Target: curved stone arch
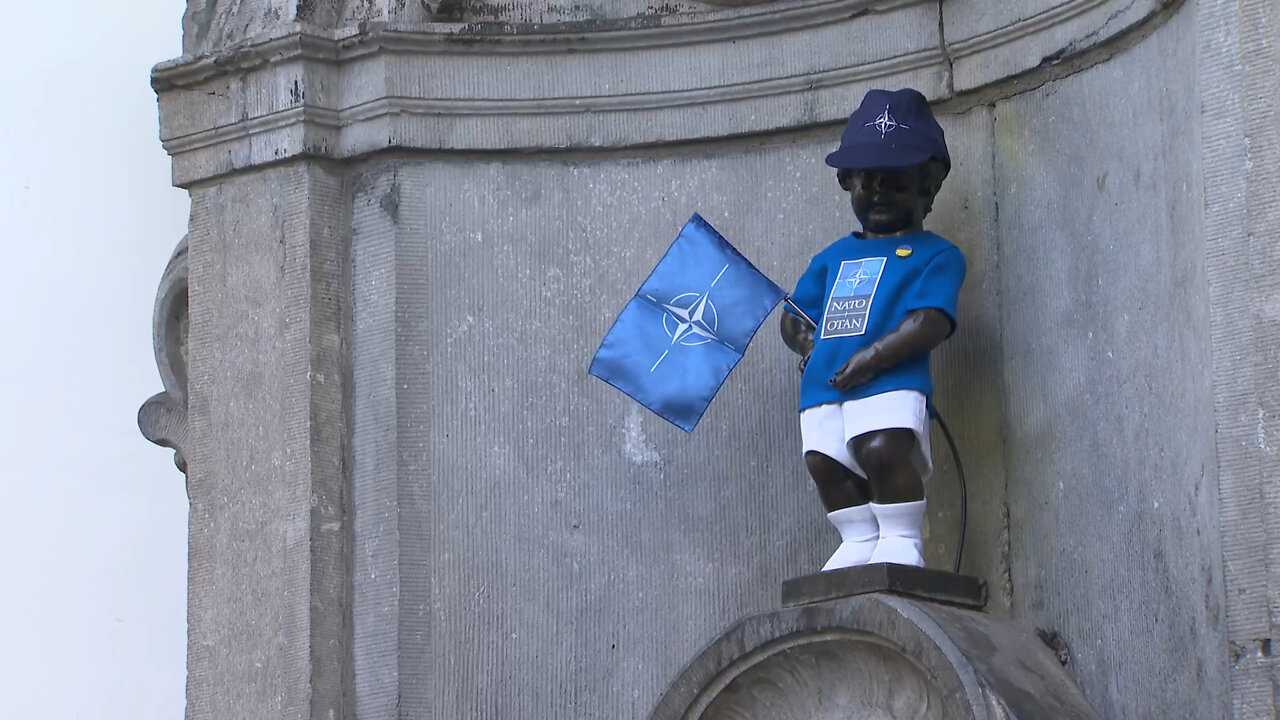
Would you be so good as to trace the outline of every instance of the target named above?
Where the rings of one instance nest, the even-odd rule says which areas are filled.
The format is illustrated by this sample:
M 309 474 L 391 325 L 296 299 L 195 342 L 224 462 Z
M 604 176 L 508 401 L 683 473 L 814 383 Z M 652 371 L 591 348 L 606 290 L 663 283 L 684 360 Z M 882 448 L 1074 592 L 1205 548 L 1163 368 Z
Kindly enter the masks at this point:
M 185 235 L 175 248 L 161 278 L 153 311 L 153 347 L 164 390 L 177 401 L 185 405 L 187 382 L 187 333 L 189 321 L 188 288 L 187 238 Z
M 942 720 L 970 715 L 956 695 L 946 693 L 934 678 L 902 650 L 873 635 L 848 631 L 830 631 L 785 638 L 761 649 L 764 656 L 730 679 L 712 695 L 705 693 L 686 715 L 709 720 L 734 720 L 761 717 L 783 720 L 859 717 L 880 712 L 890 717 L 917 720 Z
M 787 610 L 750 617 L 724 633 L 692 661 L 670 687 L 651 716 L 651 720 L 711 720 L 754 709 L 761 688 L 770 688 L 774 696 L 766 700 L 770 708 L 794 707 L 793 715 L 778 716 L 778 720 L 805 717 L 825 718 L 826 703 L 816 706 L 806 689 L 823 685 L 828 672 L 854 664 L 882 670 L 912 670 L 911 696 L 937 699 L 948 713 L 935 717 L 986 720 L 985 701 L 976 675 L 942 631 L 910 602 L 884 596 L 862 596 L 839 603 Z M 888 710 L 869 704 L 884 696 L 874 692 L 871 697 L 833 697 L 831 709 L 850 709 L 846 702 L 858 702 L 864 710 Z M 867 678 L 867 683 L 882 686 L 894 679 L 886 673 Z M 806 663 L 819 655 L 827 655 L 827 663 Z
M 189 320 L 188 289 L 187 238 L 185 235 L 175 249 L 161 277 L 153 312 L 153 350 L 164 390 L 148 399 L 138 411 L 138 427 L 146 439 L 160 446 L 173 449 L 175 464 L 185 475 L 187 468 L 184 450 L 188 436 L 187 421 L 187 347 Z
M 651 715 L 651 720 L 742 720 L 767 717 L 773 720 L 822 720 L 866 716 L 919 719 L 984 720 L 1055 717 L 1064 720 L 1096 720 L 1095 714 L 1050 652 L 1034 635 L 1012 622 L 981 613 L 875 593 L 757 615 L 729 629 L 707 647 L 675 678 Z

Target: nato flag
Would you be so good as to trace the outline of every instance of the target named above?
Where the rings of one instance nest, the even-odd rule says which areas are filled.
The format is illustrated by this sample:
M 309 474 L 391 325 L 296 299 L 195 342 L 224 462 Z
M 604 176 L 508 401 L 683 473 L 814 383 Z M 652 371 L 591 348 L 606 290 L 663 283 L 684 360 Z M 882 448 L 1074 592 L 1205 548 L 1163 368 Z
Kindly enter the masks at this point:
M 785 293 L 758 270 L 697 213 L 686 224 L 653 271 L 618 316 L 592 361 L 590 373 L 610 384 L 686 432 L 692 431 L 725 379 L 740 360 L 751 338 Z

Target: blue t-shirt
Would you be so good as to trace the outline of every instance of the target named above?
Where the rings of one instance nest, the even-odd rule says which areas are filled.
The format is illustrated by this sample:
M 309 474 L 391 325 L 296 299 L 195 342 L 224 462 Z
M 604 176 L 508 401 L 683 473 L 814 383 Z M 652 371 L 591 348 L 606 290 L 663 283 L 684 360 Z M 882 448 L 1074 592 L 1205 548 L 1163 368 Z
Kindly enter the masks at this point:
M 956 246 L 940 236 L 927 231 L 906 236 L 868 239 L 849 234 L 815 256 L 795 287 L 791 300 L 819 325 L 814 335 L 815 344 L 801 382 L 800 409 L 867 397 L 897 390 L 917 390 L 928 396 L 933 393 L 927 353 L 884 371 L 869 383 L 840 392 L 828 382 L 850 357 L 896 328 L 913 311 L 930 307 L 943 311 L 956 326 L 958 296 L 966 270 L 964 256 Z

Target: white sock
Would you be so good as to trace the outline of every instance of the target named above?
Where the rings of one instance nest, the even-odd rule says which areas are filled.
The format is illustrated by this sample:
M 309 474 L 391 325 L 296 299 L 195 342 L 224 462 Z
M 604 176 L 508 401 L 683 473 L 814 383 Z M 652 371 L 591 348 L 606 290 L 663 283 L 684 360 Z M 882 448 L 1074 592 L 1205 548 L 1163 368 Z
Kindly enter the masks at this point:
M 828 518 L 841 535 L 842 543 L 823 567 L 825 571 L 867 564 L 877 544 L 880 535 L 876 519 L 869 505 L 865 504 L 835 511 L 828 514 Z
M 879 525 L 879 538 L 874 551 L 869 559 L 869 563 L 889 563 L 924 567 L 922 552 L 922 528 L 926 504 L 925 500 L 911 502 L 888 504 L 870 504 L 870 509 Z

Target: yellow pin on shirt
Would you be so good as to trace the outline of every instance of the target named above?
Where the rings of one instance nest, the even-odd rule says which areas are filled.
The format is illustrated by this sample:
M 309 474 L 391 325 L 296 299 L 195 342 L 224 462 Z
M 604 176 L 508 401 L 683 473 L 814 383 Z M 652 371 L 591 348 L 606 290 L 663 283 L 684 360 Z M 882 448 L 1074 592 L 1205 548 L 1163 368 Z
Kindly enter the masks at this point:
M 901 245 L 896 249 L 895 253 L 898 257 L 902 258 L 906 258 L 913 254 L 913 248 L 909 245 Z

